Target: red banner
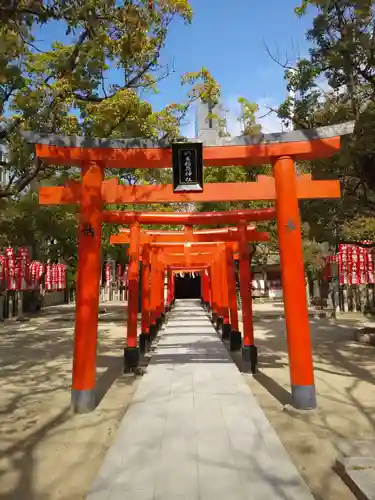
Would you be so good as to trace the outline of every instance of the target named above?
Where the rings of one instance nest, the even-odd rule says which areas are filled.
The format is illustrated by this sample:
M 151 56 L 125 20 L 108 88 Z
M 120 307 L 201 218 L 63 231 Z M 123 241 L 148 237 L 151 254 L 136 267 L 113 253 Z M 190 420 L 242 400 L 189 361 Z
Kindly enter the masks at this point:
M 33 289 L 34 288 L 36 287 L 38 283 L 37 274 L 37 268 L 39 264 L 37 261 L 33 261 L 30 265 L 29 267 L 30 285 Z
M 17 290 L 27 290 L 29 287 L 29 273 L 30 257 L 29 252 L 27 248 L 19 248 L 18 253 L 17 265 L 16 269 L 17 285 Z
M 63 264 L 58 264 L 56 265 L 57 273 L 57 290 L 64 290 L 66 287 L 66 266 Z
M 57 264 L 53 264 L 52 266 L 51 277 L 52 290 L 57 290 L 58 286 L 58 269 Z
M 5 256 L 1 255 L 0 256 L 0 287 L 1 289 L 3 285 L 4 287 L 5 276 L 5 272 L 6 260 Z
M 116 279 L 118 281 L 120 281 L 122 278 L 122 268 L 121 264 L 117 264 Z
M 46 266 L 45 281 L 45 287 L 48 291 L 52 290 L 52 266 L 51 264 L 47 264 Z
M 34 261 L 30 264 L 29 269 L 29 278 L 30 286 L 35 289 L 39 286 L 39 283 L 42 276 L 44 272 L 44 265 L 40 262 L 36 261 Z
M 340 285 L 353 285 L 374 284 L 374 267 L 373 258 L 371 253 L 371 249 L 362 247 L 355 245 L 339 244 L 339 252 L 337 256 L 333 256 L 329 259 L 331 263 L 334 259 L 338 259 L 339 267 L 339 275 Z
M 348 283 L 348 272 L 347 251 L 347 245 L 343 244 L 339 244 L 339 275 L 340 285 L 344 285 Z
M 108 287 L 110 286 L 111 278 L 111 268 L 110 264 L 106 264 L 105 269 L 105 275 L 106 283 L 106 287 Z
M 366 253 L 367 269 L 367 283 L 372 284 L 374 284 L 374 265 L 372 253 L 370 251 Z
M 7 248 L 5 251 L 5 255 L 6 259 L 5 264 L 5 269 L 7 281 L 7 290 L 16 290 L 16 269 L 15 271 L 16 266 L 15 257 L 13 248 Z
M 348 258 L 349 280 L 349 285 L 357 285 L 358 283 L 358 274 L 357 263 L 358 257 L 357 252 L 358 248 L 353 246 L 354 245 L 348 245 Z
M 358 250 L 358 280 L 359 284 L 365 284 L 367 283 L 366 262 L 366 249 L 362 247 L 359 247 Z
M 124 271 L 122 279 L 124 286 L 127 286 L 128 276 L 128 265 L 126 265 L 124 269 Z

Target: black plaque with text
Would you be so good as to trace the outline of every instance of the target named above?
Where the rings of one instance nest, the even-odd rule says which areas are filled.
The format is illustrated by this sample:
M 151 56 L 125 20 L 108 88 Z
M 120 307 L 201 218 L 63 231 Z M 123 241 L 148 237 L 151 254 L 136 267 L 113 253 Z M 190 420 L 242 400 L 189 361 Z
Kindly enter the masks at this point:
M 203 143 L 172 143 L 172 150 L 173 174 L 173 180 L 174 192 L 203 192 Z

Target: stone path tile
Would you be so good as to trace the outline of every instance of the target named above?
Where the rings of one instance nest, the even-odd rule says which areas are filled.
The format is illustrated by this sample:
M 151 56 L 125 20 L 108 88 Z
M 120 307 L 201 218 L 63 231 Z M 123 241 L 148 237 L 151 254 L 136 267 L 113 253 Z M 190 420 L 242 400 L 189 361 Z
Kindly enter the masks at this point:
M 115 441 L 106 456 L 87 500 L 237 500 L 313 500 L 312 496 L 238 370 L 198 302 L 186 300 L 177 302 L 160 339 L 146 374 L 140 382 L 132 403 L 119 428 Z

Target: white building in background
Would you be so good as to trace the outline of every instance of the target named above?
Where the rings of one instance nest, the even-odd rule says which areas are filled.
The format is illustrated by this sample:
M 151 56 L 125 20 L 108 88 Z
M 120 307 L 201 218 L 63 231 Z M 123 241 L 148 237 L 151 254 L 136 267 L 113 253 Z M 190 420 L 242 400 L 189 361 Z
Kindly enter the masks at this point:
M 195 137 L 208 144 L 215 144 L 225 131 L 223 126 L 220 124 L 218 119 L 209 116 L 211 115 L 215 115 L 219 117 L 223 117 L 223 111 L 220 105 L 210 107 L 210 104 L 199 101 L 196 108 L 195 135 Z
M 6 148 L 4 145 L 0 143 L 0 186 L 3 186 L 7 184 L 9 180 L 9 173 L 4 167 L 1 163 L 6 161 Z

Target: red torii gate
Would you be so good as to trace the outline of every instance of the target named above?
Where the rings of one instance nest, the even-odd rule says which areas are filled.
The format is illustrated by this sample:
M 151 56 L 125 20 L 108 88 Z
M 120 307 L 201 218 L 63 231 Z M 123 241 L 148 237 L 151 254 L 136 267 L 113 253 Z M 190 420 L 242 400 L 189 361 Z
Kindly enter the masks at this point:
M 145 351 L 150 341 L 150 337 L 154 336 L 159 325 L 156 316 L 150 326 L 148 313 L 150 288 L 149 283 L 150 249 L 155 249 L 162 252 L 161 259 L 167 259 L 172 256 L 180 255 L 180 259 L 168 263 L 168 267 L 179 264 L 189 268 L 199 265 L 204 266 L 202 262 L 196 262 L 196 255 L 206 255 L 202 252 L 223 250 L 217 273 L 222 275 L 221 283 L 216 288 L 223 291 L 222 299 L 226 302 L 221 308 L 214 307 L 213 320 L 218 330 L 222 326 L 222 338 L 229 340 L 231 350 L 237 350 L 241 348 L 242 341 L 238 326 L 238 319 L 236 297 L 235 270 L 233 260 L 239 249 L 239 230 L 235 228 L 216 229 L 193 232 L 186 227 L 184 232 L 160 231 L 140 231 L 140 247 L 143 242 L 143 245 L 140 256 L 143 265 L 142 270 L 142 288 L 143 296 L 142 319 L 142 332 L 140 338 L 141 351 Z M 246 242 L 257 241 L 268 241 L 268 234 L 256 231 L 253 226 L 247 227 Z M 111 236 L 110 240 L 111 244 L 127 244 L 131 242 L 130 230 L 121 229 L 120 234 Z M 243 306 L 250 303 L 250 317 L 251 315 L 251 281 L 244 282 L 242 301 Z M 244 333 L 245 341 L 252 338 L 253 324 L 245 323 L 247 329 Z M 216 213 L 210 217 L 213 224 L 223 215 L 219 213 Z M 245 344 L 244 353 L 249 353 L 255 346 Z M 240 282 L 250 278 L 250 274 L 240 275 Z M 269 218 L 275 213 L 269 210 L 263 214 Z M 253 356 L 253 372 L 256 365 L 256 356 Z M 170 275 L 168 275 L 168 289 L 170 292 Z M 248 360 L 244 358 L 244 368 L 248 365 Z M 254 216 L 258 217 L 259 213 L 255 211 Z M 228 308 L 230 311 L 231 320 L 230 322 Z M 247 259 L 247 267 L 251 264 Z M 243 311 L 243 315 L 247 315 L 247 311 Z M 128 333 L 132 330 L 128 326 Z M 206 306 L 208 301 L 204 300 Z M 203 274 L 202 279 L 207 275 Z
M 46 162 L 63 165 L 77 165 L 81 168 L 82 184 L 73 183 L 61 188 L 52 187 L 41 189 L 40 202 L 47 204 L 59 204 L 80 203 L 80 219 L 78 245 L 78 261 L 77 304 L 72 393 L 72 405 L 76 412 L 91 411 L 95 406 L 95 377 L 96 343 L 91 340 L 97 336 L 97 320 L 95 313 L 98 307 L 101 233 L 103 203 L 141 203 L 259 200 L 275 200 L 287 330 L 293 405 L 298 408 L 315 408 L 316 404 L 310 333 L 304 279 L 304 271 L 298 200 L 305 198 L 336 198 L 340 196 L 340 186 L 338 181 L 315 181 L 305 176 L 297 177 L 294 165 L 296 161 L 330 157 L 340 149 L 340 135 L 352 133 L 354 124 L 348 123 L 312 130 L 303 130 L 277 134 L 224 139 L 221 145 L 203 147 L 204 166 L 255 165 L 269 163 L 273 165 L 273 178 L 260 177 L 256 183 L 226 184 L 224 191 L 222 184 L 207 184 L 203 192 L 194 194 L 174 193 L 171 186 L 120 186 L 117 181 L 104 182 L 104 168 L 170 168 L 172 164 L 172 150 L 165 144 L 157 144 L 141 139 L 118 140 L 77 137 L 67 137 L 29 133 L 23 134 L 28 142 L 36 144 L 36 156 Z
M 137 321 L 138 289 L 139 285 L 138 276 L 138 266 L 141 241 L 147 241 L 147 235 L 140 231 L 140 223 L 172 223 L 185 225 L 194 223 L 199 224 L 203 221 L 207 224 L 230 223 L 240 219 L 244 225 L 245 239 L 241 239 L 241 229 L 238 230 L 237 239 L 247 248 L 242 252 L 245 259 L 248 254 L 247 240 L 252 238 L 252 226 L 247 237 L 247 221 L 262 220 L 272 220 L 275 216 L 275 209 L 259 209 L 255 210 L 236 210 L 229 212 L 192 213 L 190 212 L 173 214 L 152 212 L 153 213 L 144 213 L 134 212 L 130 213 L 110 212 L 104 212 L 103 217 L 107 222 L 131 224 L 130 232 L 112 236 L 110 243 L 129 243 L 128 292 L 127 345 L 124 352 L 124 365 L 126 371 L 132 370 L 139 364 L 139 352 L 137 346 Z M 151 306 L 147 301 L 147 297 L 143 297 L 143 308 L 151 307 L 152 311 L 150 323 L 151 337 L 155 336 L 164 313 L 164 303 L 161 304 L 163 293 L 159 298 L 158 306 L 151 301 Z M 148 247 L 144 248 L 141 259 L 147 267 L 151 262 L 151 267 L 157 268 L 158 263 L 155 255 L 151 256 Z M 244 326 L 245 339 L 249 338 L 253 342 L 243 351 L 249 356 L 255 349 L 253 337 L 250 333 L 252 329 L 252 321 Z M 241 335 L 238 329 L 231 334 L 231 345 L 237 345 L 236 349 L 241 348 Z M 149 344 L 145 337 L 147 333 L 147 325 L 144 325 L 146 330 L 141 338 L 142 351 Z M 184 238 L 188 239 L 193 232 L 189 227 L 185 227 Z M 229 322 L 224 320 L 226 336 L 229 336 Z M 249 281 L 246 289 L 250 291 L 250 272 L 243 277 Z M 224 236 L 224 231 L 214 234 L 219 239 Z M 142 283 L 147 288 L 147 277 L 142 277 Z M 236 235 L 236 231 L 229 230 L 227 236 Z M 245 296 L 243 300 L 245 306 L 251 304 Z M 162 285 L 158 282 L 154 289 L 159 291 Z M 249 259 L 247 258 L 245 267 L 249 268 Z M 189 253 L 186 247 L 185 258 L 187 258 Z M 183 264 L 191 265 L 189 262 L 177 262 Z M 261 233 L 260 238 L 265 239 L 265 235 Z

